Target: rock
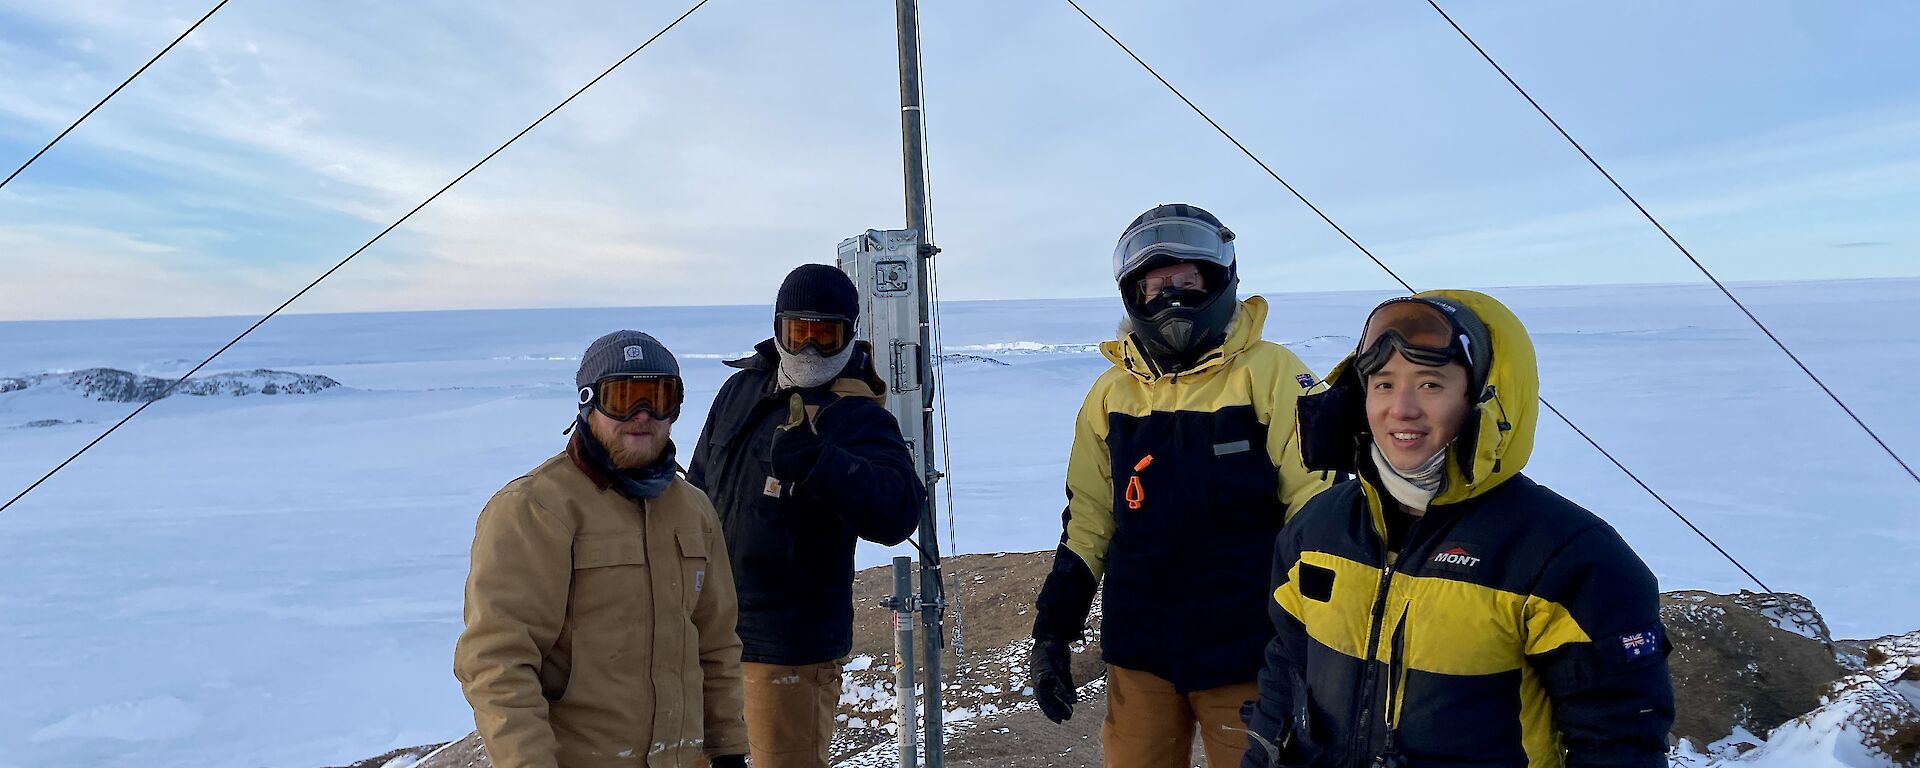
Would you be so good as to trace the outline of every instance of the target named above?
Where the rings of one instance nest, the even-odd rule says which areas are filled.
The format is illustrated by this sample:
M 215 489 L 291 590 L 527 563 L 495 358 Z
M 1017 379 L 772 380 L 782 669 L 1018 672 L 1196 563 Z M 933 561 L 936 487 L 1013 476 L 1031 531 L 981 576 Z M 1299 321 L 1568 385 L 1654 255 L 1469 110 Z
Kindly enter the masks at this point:
M 492 763 L 477 732 L 471 732 L 460 740 L 446 745 L 415 764 L 412 768 L 491 768 Z
M 951 365 L 977 364 L 992 367 L 1010 367 L 1010 364 L 992 357 L 961 353 L 951 353 L 943 355 L 936 356 L 935 361 L 940 364 Z
M 420 758 L 433 752 L 444 744 L 430 744 L 394 750 L 381 755 L 354 763 L 343 768 L 401 768 L 401 766 L 410 766 L 416 768 L 423 764 L 416 761 Z
M 40 419 L 17 425 L 11 428 L 18 429 L 45 428 L 65 425 L 70 424 L 77 424 L 82 422 L 75 420 L 50 419 Z
M 1700 750 L 1741 728 L 1767 737 L 1746 745 L 1723 744 L 1717 753 L 1675 765 L 1738 764 L 1845 740 L 1892 766 L 1920 766 L 1920 722 L 1899 696 L 1920 700 L 1920 632 L 1868 641 L 1835 642 L 1812 603 L 1797 595 L 1674 593 L 1663 594 L 1661 613 L 1674 647 L 1671 662 L 1678 706 L 1674 735 Z M 1098 605 L 1086 643 L 1077 644 L 1072 671 L 1083 689 L 1073 719 L 1057 726 L 1039 715 L 1025 691 L 1033 600 L 1051 565 L 1052 551 L 949 557 L 945 566 L 951 602 L 957 597 L 965 630 L 966 655 L 950 641 L 943 655 L 950 677 L 944 693 L 951 720 L 967 720 L 947 738 L 949 764 L 956 766 L 1089 768 L 1103 764 L 1097 731 L 1104 713 L 1104 671 L 1097 643 Z M 854 768 L 893 764 L 892 634 L 890 613 L 881 604 L 892 584 L 889 567 L 862 570 L 855 579 L 854 659 L 842 677 L 853 696 L 844 696 L 831 750 L 834 764 Z M 479 736 L 471 734 L 418 764 L 415 768 L 488 768 Z M 1895 695 L 1880 689 L 1868 675 L 1890 683 Z
M 141 403 L 172 395 L 207 396 L 287 395 L 310 394 L 341 386 L 337 381 L 325 376 L 263 369 L 215 374 L 186 380 L 169 392 L 174 379 L 151 377 L 111 368 L 93 368 L 67 373 L 41 374 L 33 377 L 0 379 L 0 394 L 51 386 L 62 387 L 93 400 L 104 402 Z
M 1705 745 L 1730 735 L 1737 726 L 1761 735 L 1824 704 L 1823 697 L 1846 672 L 1835 657 L 1835 647 L 1824 623 L 1809 601 L 1798 595 L 1782 595 L 1781 599 L 1745 591 L 1732 596 L 1693 591 L 1666 593 L 1662 598 L 1661 616 L 1674 649 L 1669 661 L 1676 693 L 1677 713 L 1672 735 Z

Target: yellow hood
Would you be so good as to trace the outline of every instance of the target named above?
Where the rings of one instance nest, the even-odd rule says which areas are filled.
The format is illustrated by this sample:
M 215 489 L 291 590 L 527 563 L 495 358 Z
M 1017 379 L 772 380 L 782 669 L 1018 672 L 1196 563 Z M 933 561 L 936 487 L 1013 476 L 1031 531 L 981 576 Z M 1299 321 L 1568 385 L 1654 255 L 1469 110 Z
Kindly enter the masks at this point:
M 1493 349 L 1484 400 L 1477 404 L 1447 457 L 1447 486 L 1431 503 L 1435 505 L 1453 504 L 1485 494 L 1522 470 L 1531 456 L 1539 412 L 1539 378 L 1534 348 L 1524 325 L 1507 307 L 1488 295 L 1468 290 L 1437 290 L 1415 294 L 1416 298 L 1446 299 L 1467 307 L 1487 326 Z M 1358 385 L 1351 354 L 1335 366 L 1326 378 L 1330 383 Z M 1360 413 L 1359 428 L 1365 430 L 1364 412 Z M 1364 390 L 1356 394 L 1359 403 L 1364 403 Z
M 1223 365 L 1259 342 L 1269 307 L 1261 296 L 1252 296 L 1240 302 L 1227 336 L 1218 349 L 1208 353 L 1188 369 L 1178 372 L 1179 376 L 1188 376 Z M 1161 370 L 1139 346 L 1130 331 L 1130 323 L 1123 323 L 1117 340 L 1103 342 L 1100 346 L 1101 353 L 1117 367 L 1144 381 L 1150 382 L 1169 374 Z

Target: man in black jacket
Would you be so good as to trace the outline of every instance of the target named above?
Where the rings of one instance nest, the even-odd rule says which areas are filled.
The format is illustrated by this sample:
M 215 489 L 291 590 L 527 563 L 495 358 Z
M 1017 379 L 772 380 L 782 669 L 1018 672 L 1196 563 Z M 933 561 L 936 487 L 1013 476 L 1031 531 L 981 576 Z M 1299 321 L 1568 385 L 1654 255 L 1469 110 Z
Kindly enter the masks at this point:
M 1525 329 L 1511 312 L 1487 295 L 1466 291 L 1436 291 L 1382 303 L 1368 318 L 1354 354 L 1328 374 L 1329 389 L 1299 401 L 1304 463 L 1311 468 L 1356 474 L 1308 503 L 1279 535 L 1274 554 L 1271 617 L 1275 629 L 1248 728 L 1280 749 L 1277 762 L 1259 745 L 1249 751 L 1243 768 L 1308 765 L 1318 768 L 1526 766 L 1530 768 L 1663 768 L 1674 703 L 1655 577 L 1606 521 L 1521 474 L 1532 448 L 1539 407 L 1535 354 Z
M 885 386 L 875 373 L 867 344 L 855 341 L 860 296 L 846 275 L 831 266 L 809 263 L 794 270 L 782 284 L 775 307 L 774 337 L 758 344 L 755 355 L 726 363 L 740 370 L 723 385 L 710 410 L 689 469 L 688 480 L 708 494 L 719 513 L 737 584 L 749 747 L 755 768 L 826 767 L 834 713 L 840 696 L 840 660 L 851 651 L 853 555 L 857 538 L 890 546 L 904 541 L 916 528 L 927 495 L 896 421 L 883 405 Z

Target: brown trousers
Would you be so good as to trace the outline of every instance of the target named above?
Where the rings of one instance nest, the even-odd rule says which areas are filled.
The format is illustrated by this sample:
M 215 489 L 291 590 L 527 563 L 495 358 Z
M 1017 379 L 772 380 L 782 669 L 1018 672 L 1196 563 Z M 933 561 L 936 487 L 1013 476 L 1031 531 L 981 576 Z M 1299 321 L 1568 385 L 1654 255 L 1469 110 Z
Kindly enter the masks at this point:
M 1240 713 L 1243 704 L 1258 697 L 1257 683 L 1250 682 L 1183 694 L 1177 692 L 1171 682 L 1149 673 L 1107 665 L 1107 713 L 1100 732 L 1105 764 L 1108 768 L 1186 768 L 1191 756 L 1197 723 L 1209 768 L 1237 768 L 1249 744 Z
M 827 768 L 832 730 L 841 693 L 841 662 L 833 661 L 799 666 L 787 666 L 745 662 L 741 664 L 745 682 L 745 716 L 752 767 L 757 768 Z

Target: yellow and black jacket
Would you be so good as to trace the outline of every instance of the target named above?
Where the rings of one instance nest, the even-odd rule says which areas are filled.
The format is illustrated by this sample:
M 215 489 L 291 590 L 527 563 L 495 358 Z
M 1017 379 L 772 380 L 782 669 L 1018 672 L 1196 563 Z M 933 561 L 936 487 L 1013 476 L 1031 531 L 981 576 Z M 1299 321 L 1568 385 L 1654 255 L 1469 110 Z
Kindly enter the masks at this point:
M 1263 298 L 1244 300 L 1223 345 L 1178 373 L 1165 372 L 1141 352 L 1130 333 L 1101 347 L 1114 365 L 1095 382 L 1080 410 L 1068 470 L 1062 544 L 1036 609 L 1035 638 L 1079 639 L 1099 580 L 1105 578 L 1101 641 L 1106 662 L 1166 678 L 1184 692 L 1254 680 L 1271 630 L 1265 611 L 1269 559 L 1274 538 L 1288 515 L 1330 484 L 1330 475 L 1303 468 L 1294 429 L 1295 400 L 1318 384 L 1309 370 L 1290 350 L 1259 338 L 1268 308 Z
M 1367 766 L 1379 758 L 1404 766 L 1663 766 L 1674 706 L 1654 576 L 1608 523 L 1520 474 L 1531 452 L 1538 409 L 1536 365 L 1531 343 L 1515 315 L 1489 297 L 1464 290 L 1426 293 L 1467 306 L 1490 328 L 1493 350 L 1488 386 L 1449 453 L 1446 487 L 1408 532 L 1400 552 L 1387 552 L 1383 503 L 1391 504 L 1368 453 L 1362 381 L 1346 360 L 1330 373 L 1328 390 L 1300 401 L 1304 459 L 1309 467 L 1358 473 L 1301 509 L 1280 537 L 1273 555 L 1271 619 L 1277 631 L 1260 678 L 1261 696 L 1248 715 L 1250 730 L 1285 747 L 1283 763 L 1317 766 Z M 1267 765 L 1251 755 L 1245 766 Z

